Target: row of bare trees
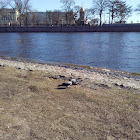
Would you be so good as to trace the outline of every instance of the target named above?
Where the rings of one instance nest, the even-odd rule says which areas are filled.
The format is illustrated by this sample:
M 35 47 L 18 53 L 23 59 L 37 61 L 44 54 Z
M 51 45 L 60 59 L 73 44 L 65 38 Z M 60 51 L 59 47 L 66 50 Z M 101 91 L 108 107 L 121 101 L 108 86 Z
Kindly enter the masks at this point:
M 103 16 L 105 13 L 108 14 L 109 18 L 109 23 L 119 22 L 120 23 L 124 23 L 128 17 L 132 14 L 132 11 L 139 11 L 140 13 L 140 3 L 135 10 L 132 10 L 132 6 L 129 6 L 126 2 L 125 0 L 93 0 L 93 3 L 91 8 L 85 10 L 85 17 L 90 23 L 94 23 L 95 22 L 99 19 L 99 24 L 102 25 L 103 21 Z M 17 9 L 19 13 L 19 19 L 20 26 L 22 23 L 24 18 L 25 25 L 26 23 L 27 25 L 29 16 L 28 13 L 32 11 L 31 4 L 30 5 L 31 0 L 0 0 L 0 17 L 2 14 L 2 10 L 8 6 L 8 5 L 12 7 Z M 67 21 L 67 23 L 69 23 L 74 19 L 76 23 L 79 17 L 79 13 L 81 6 L 75 5 L 75 0 L 60 0 L 61 5 L 62 3 L 63 10 L 65 13 L 65 17 Z M 56 14 L 54 18 L 58 20 L 59 15 L 61 11 L 60 10 L 56 10 Z M 59 21 L 55 21 L 59 23 L 60 22 L 60 18 Z M 36 16 L 34 15 L 34 17 L 38 17 Z M 48 23 L 50 24 L 49 21 Z M 39 19 L 38 20 L 39 22 Z
M 96 2 L 94 4 L 94 8 L 95 12 L 99 15 L 100 22 L 100 26 L 102 23 L 102 16 L 105 11 L 108 11 L 109 17 L 110 19 L 111 17 L 111 23 L 115 22 L 114 21 L 115 18 L 119 23 L 121 23 L 125 22 L 127 18 L 131 15 L 132 11 L 132 6 L 127 5 L 126 1 L 120 0 L 96 0 Z
M 95 22 L 98 18 L 99 20 L 99 24 L 102 25 L 102 18 L 105 13 L 107 13 L 109 17 L 109 23 L 113 23 L 115 22 L 122 23 L 126 22 L 126 20 L 132 13 L 133 12 L 132 7 L 127 4 L 125 0 L 93 0 L 93 3 L 91 8 L 90 9 L 86 9 L 85 14 L 85 18 L 90 21 L 92 22 L 93 21 Z M 70 11 L 70 10 L 74 12 L 75 17 L 77 17 L 80 6 L 75 6 L 75 1 L 73 0 L 60 0 L 61 4 L 62 3 L 64 11 Z M 140 13 L 140 3 L 134 11 L 139 11 Z
M 30 0 L 13 0 L 10 4 L 12 8 L 16 8 L 18 10 L 19 14 L 19 22 L 21 26 L 23 18 L 25 19 L 26 24 L 27 26 L 27 23 L 28 19 L 27 21 L 28 16 L 28 12 L 32 11 L 31 10 Z

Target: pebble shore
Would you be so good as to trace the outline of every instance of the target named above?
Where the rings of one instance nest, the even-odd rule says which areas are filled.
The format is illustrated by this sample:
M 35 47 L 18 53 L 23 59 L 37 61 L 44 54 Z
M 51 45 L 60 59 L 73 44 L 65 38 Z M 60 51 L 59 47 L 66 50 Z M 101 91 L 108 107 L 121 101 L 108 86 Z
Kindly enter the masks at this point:
M 43 71 L 47 74 L 52 78 L 67 78 L 71 77 L 77 79 L 77 78 L 81 78 L 82 79 L 81 86 L 85 86 L 89 88 L 95 89 L 99 87 L 103 87 L 110 88 L 115 87 L 126 88 L 130 88 L 138 90 L 140 90 L 140 77 L 138 76 L 130 76 L 129 74 L 127 75 L 126 73 L 117 71 L 116 72 L 108 69 L 89 69 L 67 65 L 52 64 L 38 63 L 22 60 L 7 58 L 6 57 L 4 58 L 0 58 L 0 66 L 5 66 L 17 68 L 17 69 L 28 70 L 32 71 L 39 70 Z

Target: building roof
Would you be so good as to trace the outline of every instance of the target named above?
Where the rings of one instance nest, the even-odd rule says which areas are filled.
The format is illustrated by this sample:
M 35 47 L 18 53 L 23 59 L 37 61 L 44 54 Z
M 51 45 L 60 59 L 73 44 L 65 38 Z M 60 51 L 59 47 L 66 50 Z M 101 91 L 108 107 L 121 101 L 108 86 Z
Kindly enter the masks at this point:
M 80 12 L 85 12 L 85 8 L 84 10 L 83 5 L 80 10 Z

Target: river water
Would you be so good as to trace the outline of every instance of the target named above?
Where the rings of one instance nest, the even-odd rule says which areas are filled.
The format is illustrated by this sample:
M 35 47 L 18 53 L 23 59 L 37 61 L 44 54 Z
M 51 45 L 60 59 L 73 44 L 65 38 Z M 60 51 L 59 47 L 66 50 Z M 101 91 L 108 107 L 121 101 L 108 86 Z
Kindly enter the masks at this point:
M 120 70 L 140 73 L 140 33 L 112 33 L 106 32 L 108 33 L 99 33 L 95 32 L 93 33 L 0 33 L 0 55 L 23 58 L 34 59 L 38 61 L 54 62 L 71 63 L 71 64 L 86 65 L 96 67 L 100 67 Z

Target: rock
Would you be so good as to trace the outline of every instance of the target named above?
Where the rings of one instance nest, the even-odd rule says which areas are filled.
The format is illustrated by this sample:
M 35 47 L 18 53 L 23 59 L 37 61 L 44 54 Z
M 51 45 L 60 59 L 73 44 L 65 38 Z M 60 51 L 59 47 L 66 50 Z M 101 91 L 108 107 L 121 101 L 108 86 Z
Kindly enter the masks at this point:
M 59 76 L 50 76 L 52 77 L 48 77 L 54 79 L 59 79 Z
M 125 88 L 123 84 L 120 85 L 121 88 Z
M 75 80 L 78 82 L 78 83 L 83 81 L 82 78 L 79 78 Z
M 116 82 L 114 85 L 115 86 L 119 86 Z
M 5 67 L 5 65 L 4 64 L 0 64 L 0 67 Z
M 122 84 L 120 85 L 116 83 L 113 85 L 121 88 L 130 88 L 125 86 Z
M 30 69 L 29 69 L 30 72 L 34 70 Z
M 64 76 L 62 76 L 64 75 L 59 75 L 60 79 L 66 80 L 68 78 Z
M 110 88 L 108 85 L 104 84 L 100 84 L 97 86 L 105 88 Z

